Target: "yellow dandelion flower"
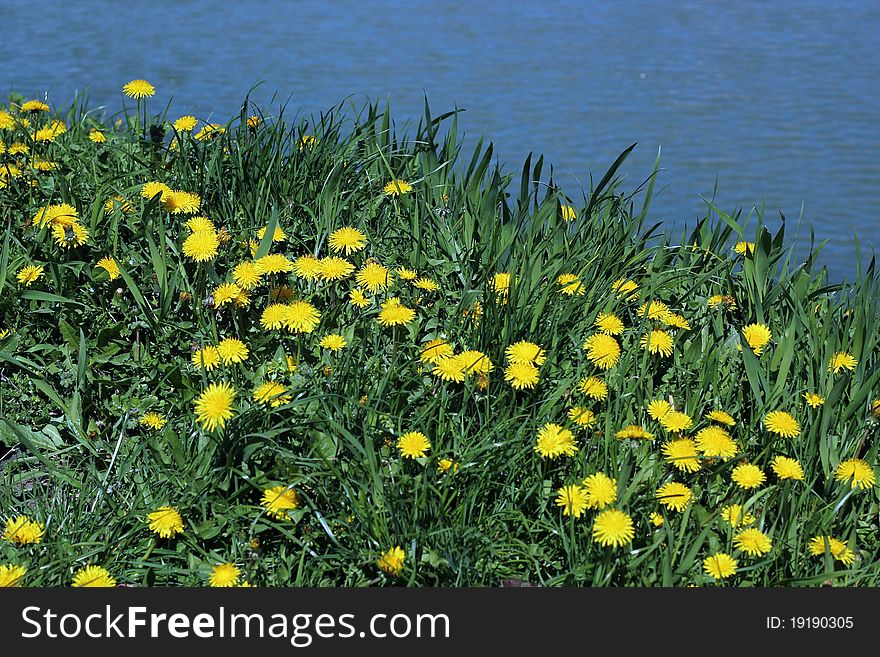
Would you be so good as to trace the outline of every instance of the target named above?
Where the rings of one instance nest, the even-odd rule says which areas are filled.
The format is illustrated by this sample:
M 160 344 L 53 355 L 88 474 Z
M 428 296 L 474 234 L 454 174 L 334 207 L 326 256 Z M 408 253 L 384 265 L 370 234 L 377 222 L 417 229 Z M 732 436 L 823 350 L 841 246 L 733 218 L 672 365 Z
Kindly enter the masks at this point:
M 574 436 L 572 432 L 555 423 L 547 423 L 540 428 L 537 435 L 534 451 L 538 453 L 541 458 L 547 458 L 554 459 L 561 456 L 572 456 L 577 452 L 577 448 Z
M 739 241 L 732 247 L 735 252 L 740 255 L 749 254 L 750 255 L 754 253 L 755 244 L 752 242 L 743 241 Z
M 628 425 L 617 431 L 615 435 L 619 439 L 637 439 L 652 440 L 655 436 L 639 425 Z
M 593 411 L 587 408 L 580 406 L 576 406 L 569 409 L 567 414 L 569 419 L 577 425 L 584 427 L 588 427 L 592 425 L 596 422 L 596 417 Z
M 762 470 L 753 464 L 747 463 L 741 463 L 734 468 L 731 474 L 732 481 L 742 488 L 748 490 L 756 488 L 762 485 L 766 481 L 766 476 Z
M 828 371 L 837 374 L 842 370 L 850 371 L 854 370 L 858 362 L 852 355 L 846 352 L 838 352 L 833 354 L 829 362 Z
M 349 294 L 349 303 L 359 308 L 364 308 L 370 304 L 370 298 L 367 297 L 360 288 L 353 288 Z
M 669 316 L 671 312 L 666 304 L 658 300 L 653 300 L 648 303 L 643 303 L 637 311 L 639 316 L 646 317 L 651 320 L 664 322 Z
M 722 519 L 729 524 L 732 528 L 743 527 L 747 527 L 755 522 L 755 517 L 750 513 L 744 510 L 742 506 L 738 504 L 731 504 L 722 508 L 721 515 Z
M 178 534 L 183 533 L 184 528 L 183 524 L 183 520 L 179 512 L 176 508 L 169 506 L 161 506 L 155 511 L 147 515 L 147 521 L 149 529 L 160 537 L 165 539 L 174 537 Z
M 335 352 L 341 350 L 348 345 L 344 336 L 335 333 L 331 333 L 324 336 L 321 340 L 319 344 L 322 348 Z
M 588 508 L 595 509 L 601 509 L 615 503 L 617 499 L 617 491 L 618 485 L 616 480 L 601 472 L 597 472 L 586 477 L 582 482 L 586 497 Z
M 298 494 L 290 486 L 279 485 L 265 490 L 264 489 L 261 501 L 261 505 L 266 509 L 266 513 L 277 520 L 282 521 L 290 519 L 289 511 L 299 508 L 300 504 Z
M 570 273 L 565 273 L 557 277 L 557 282 L 561 287 L 561 292 L 569 296 L 572 296 L 576 294 L 581 295 L 585 294 L 586 290 L 586 286 L 582 283 L 577 275 Z
M 608 509 L 599 513 L 595 518 L 592 530 L 593 541 L 604 547 L 622 547 L 631 542 L 635 534 L 632 518 L 622 511 L 615 509 Z
M 394 297 L 387 300 L 381 304 L 381 310 L 377 318 L 377 322 L 383 326 L 390 327 L 407 324 L 413 321 L 416 315 L 415 311 L 401 304 L 398 298 Z
M 606 400 L 608 393 L 608 388 L 606 382 L 596 377 L 592 376 L 580 380 L 578 384 L 578 390 L 583 394 L 588 397 L 598 401 Z
M 139 420 L 139 424 L 154 430 L 161 430 L 167 423 L 166 418 L 160 414 L 152 411 L 151 411 L 144 414 Z
M 377 562 L 378 567 L 387 574 L 394 576 L 400 575 L 405 561 L 405 551 L 399 546 L 394 546 L 381 555 Z
M 116 586 L 116 581 L 105 568 L 100 566 L 88 565 L 74 573 L 71 585 L 73 587 L 98 587 L 111 588 Z
M 655 496 L 661 504 L 663 504 L 670 511 L 680 512 L 684 510 L 692 498 L 693 494 L 690 488 L 678 482 L 668 482 L 657 489 Z
M 457 472 L 460 468 L 460 464 L 454 460 L 449 458 L 442 458 L 438 460 L 437 465 L 438 470 L 441 474 L 450 472 Z
M 212 294 L 214 301 L 214 306 L 219 308 L 226 304 L 233 302 L 239 295 L 241 290 L 236 283 L 223 283 L 214 289 Z
M 681 471 L 686 472 L 697 472 L 700 468 L 700 461 L 696 448 L 696 444 L 691 438 L 682 438 L 665 443 L 662 448 L 665 460 Z
M 118 264 L 113 257 L 104 257 L 97 262 L 95 266 L 98 268 L 103 269 L 108 275 L 109 280 L 114 280 L 120 276 L 120 272 Z
M 639 295 L 639 285 L 630 279 L 621 278 L 614 281 L 611 285 L 612 291 L 616 292 L 617 298 L 623 298 L 629 300 L 637 299 Z
M 11 588 L 21 586 L 21 582 L 26 572 L 26 568 L 22 566 L 13 565 L 0 565 L 0 588 Z
M 725 579 L 734 575 L 738 566 L 738 561 L 726 553 L 720 552 L 706 557 L 703 562 L 703 567 L 706 574 L 717 580 Z
M 321 279 L 327 281 L 334 281 L 341 280 L 351 275 L 355 268 L 353 264 L 343 258 L 334 256 L 330 256 L 320 260 L 320 270 L 318 274 Z
M 664 524 L 665 520 L 661 514 L 656 512 L 652 512 L 649 516 L 649 521 L 656 527 L 660 527 Z
M 25 516 L 16 516 L 7 519 L 2 539 L 20 545 L 37 544 L 41 542 L 44 534 L 44 527 L 41 523 L 32 520 Z
M 838 539 L 827 535 L 814 536 L 809 542 L 808 547 L 812 556 L 824 556 L 826 553 L 826 545 L 829 554 L 835 559 L 847 565 L 851 565 L 855 560 L 855 555 L 845 543 Z
M 643 335 L 640 340 L 640 344 L 643 348 L 648 350 L 652 354 L 659 354 L 665 357 L 669 357 L 673 352 L 673 338 L 667 331 L 661 330 L 653 330 L 648 334 Z
M 349 226 L 345 226 L 334 231 L 330 236 L 328 241 L 331 251 L 336 252 L 342 252 L 346 255 L 360 251 L 366 246 L 366 235 L 356 228 Z
M 722 410 L 713 410 L 705 415 L 708 420 L 729 426 L 735 426 L 736 422 L 732 415 Z
M 411 281 L 415 280 L 418 276 L 417 272 L 408 268 L 400 267 L 395 270 L 395 274 L 401 279 L 407 281 Z
M 400 179 L 394 179 L 386 184 L 383 188 L 383 193 L 387 196 L 397 196 L 404 195 L 413 191 L 413 186 L 407 181 Z
M 225 133 L 226 129 L 223 125 L 215 123 L 211 123 L 203 126 L 194 136 L 195 139 L 199 141 L 207 141 L 212 139 Z
M 57 245 L 63 248 L 71 248 L 83 245 L 88 241 L 89 234 L 86 228 L 77 222 L 67 225 L 55 224 L 52 230 L 52 235 Z
M 793 480 L 800 481 L 804 479 L 804 473 L 801 464 L 795 459 L 777 455 L 773 460 L 770 467 L 780 480 Z
M 754 528 L 750 528 L 743 531 L 735 536 L 733 542 L 735 547 L 740 550 L 751 556 L 761 556 L 768 553 L 772 548 L 772 542 L 770 538 L 758 529 Z
M 210 371 L 218 367 L 221 362 L 221 357 L 216 347 L 208 345 L 193 352 L 192 357 L 192 362 L 194 366 Z
M 236 338 L 224 338 L 217 346 L 217 350 L 224 365 L 228 365 L 243 362 L 249 357 L 249 351 L 246 345 L 240 340 Z
M 369 291 L 374 294 L 380 291 L 387 289 L 391 281 L 390 270 L 377 262 L 371 261 L 364 265 L 357 274 L 355 280 L 360 287 Z
M 88 135 L 88 139 L 94 143 L 103 143 L 107 142 L 105 134 L 99 130 L 93 128 L 89 131 Z
M 556 506 L 561 507 L 563 515 L 577 518 L 581 517 L 588 506 L 586 493 L 582 487 L 578 485 L 565 485 L 557 491 L 557 496 L 555 502 Z
M 782 437 L 791 438 L 797 437 L 800 433 L 800 426 L 795 418 L 790 414 L 784 411 L 775 410 L 764 416 L 764 425 L 767 430 Z
M 587 352 L 587 357 L 590 362 L 601 369 L 605 370 L 609 369 L 617 364 L 620 357 L 621 349 L 620 345 L 613 336 L 602 333 L 598 333 L 588 337 L 582 346 Z
M 323 266 L 321 260 L 311 255 L 297 257 L 293 262 L 293 272 L 300 278 L 307 281 L 316 281 L 321 277 L 323 270 Z
M 660 425 L 668 432 L 673 433 L 680 433 L 688 429 L 692 426 L 692 420 L 690 416 L 685 413 L 679 411 L 671 410 L 663 415 L 659 420 Z
M 42 277 L 44 273 L 44 266 L 27 265 L 21 268 L 16 275 L 16 277 L 19 283 L 27 287 Z
M 169 193 L 163 194 L 162 201 L 162 205 L 165 210 L 172 214 L 194 214 L 200 210 L 201 206 L 201 200 L 198 195 L 190 192 L 178 190 L 174 190 Z
M 228 588 L 237 586 L 241 573 L 240 569 L 233 563 L 228 562 L 215 565 L 212 569 L 209 581 L 210 587 L 223 588 Z
M 742 332 L 743 336 L 747 343 L 751 348 L 755 355 L 760 356 L 763 352 L 764 348 L 768 345 L 772 338 L 772 333 L 769 327 L 764 324 L 754 323 L 743 327 Z
M 135 99 L 139 99 L 153 96 L 155 92 L 155 87 L 147 81 L 142 79 L 136 79 L 126 83 L 123 87 L 123 92 L 128 96 Z
M 653 400 L 648 404 L 647 409 L 648 414 L 653 420 L 661 420 L 665 415 L 673 410 L 672 406 L 668 401 L 661 399 L 657 400 Z
M 309 333 L 313 332 L 320 322 L 321 314 L 311 303 L 301 300 L 297 300 L 292 302 L 286 306 L 286 312 L 284 320 L 284 325 L 287 330 L 298 333 Z
M 835 479 L 840 482 L 850 483 L 851 488 L 868 489 L 875 485 L 876 480 L 874 471 L 870 464 L 863 460 L 858 458 L 852 458 L 842 461 L 835 470 Z
M 538 345 L 534 343 L 526 341 L 519 341 L 507 347 L 505 352 L 508 362 L 513 363 L 530 363 L 539 366 L 545 362 L 546 358 L 545 351 Z
M 267 381 L 258 386 L 253 393 L 253 398 L 257 403 L 270 406 L 273 408 L 289 403 L 292 399 L 291 395 L 287 394 L 287 389 L 280 383 L 273 381 Z
M 714 425 L 705 428 L 696 433 L 695 439 L 697 450 L 705 456 L 721 458 L 727 461 L 738 453 L 738 447 L 736 443 L 727 431 L 720 427 Z
M 823 405 L 825 401 L 825 398 L 815 393 L 811 392 L 806 392 L 803 396 L 807 405 L 813 409 L 817 408 Z
M 466 350 L 457 356 L 465 373 L 470 375 L 477 374 L 490 374 L 494 369 L 494 365 L 486 354 L 478 350 Z
M 419 358 L 421 362 L 426 363 L 436 364 L 443 359 L 452 357 L 454 354 L 454 348 L 443 338 L 435 338 L 424 344 L 421 348 Z
M 432 375 L 436 376 L 443 381 L 460 383 L 465 380 L 466 374 L 461 361 L 458 357 L 452 356 L 437 359 L 433 364 Z
M 175 120 L 172 125 L 177 132 L 191 132 L 196 126 L 198 122 L 194 116 L 190 115 L 184 115 Z
M 594 322 L 594 326 L 598 328 L 603 333 L 616 336 L 623 334 L 625 328 L 621 319 L 615 315 L 610 313 L 600 313 Z
M 214 231 L 204 230 L 200 230 L 189 235 L 184 242 L 182 248 L 184 255 L 198 262 L 206 262 L 214 259 L 218 255 L 219 241 L 217 235 Z
M 507 366 L 505 370 L 505 380 L 514 388 L 518 390 L 534 388 L 539 381 L 539 374 L 538 369 L 534 364 L 530 363 L 512 363 Z
M 268 254 L 254 261 L 256 268 L 260 274 L 275 274 L 289 272 L 293 269 L 293 264 L 284 254 Z
M 47 103 L 35 99 L 24 102 L 20 106 L 20 110 L 23 112 L 42 112 L 49 111 L 50 107 Z
M 560 209 L 562 219 L 567 222 L 574 220 L 576 217 L 576 211 L 574 207 L 570 205 L 562 205 Z
M 233 416 L 232 404 L 236 394 L 235 388 L 225 382 L 211 383 L 200 395 L 195 403 L 196 420 L 208 431 L 213 431 L 217 428 L 223 428 L 226 421 Z
M 425 457 L 431 446 L 430 442 L 426 435 L 418 431 L 414 431 L 405 433 L 398 438 L 396 445 L 402 457 L 413 459 Z

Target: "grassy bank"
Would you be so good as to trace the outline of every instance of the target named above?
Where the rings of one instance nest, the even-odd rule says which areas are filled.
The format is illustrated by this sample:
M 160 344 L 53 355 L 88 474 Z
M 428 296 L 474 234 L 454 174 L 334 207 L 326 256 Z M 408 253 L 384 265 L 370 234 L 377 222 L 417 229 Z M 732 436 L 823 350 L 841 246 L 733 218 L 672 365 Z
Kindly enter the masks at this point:
M 14 98 L 0 115 L 0 238 L 0 477 L 0 580 L 28 585 L 110 584 L 147 585 L 498 585 L 509 579 L 547 585 L 878 585 L 877 410 L 878 291 L 873 265 L 852 284 L 835 285 L 809 259 L 796 262 L 781 230 L 771 235 L 759 211 L 746 217 L 713 208 L 678 241 L 650 223 L 653 176 L 637 190 L 624 190 L 616 173 L 628 151 L 586 190 L 566 195 L 531 157 L 516 175 L 497 168 L 490 144 L 462 154 L 456 115 L 426 116 L 406 135 L 377 106 L 305 120 L 248 106 L 227 125 L 152 114 L 149 84 L 127 85 L 129 111 L 103 123 L 79 103 L 64 112 Z

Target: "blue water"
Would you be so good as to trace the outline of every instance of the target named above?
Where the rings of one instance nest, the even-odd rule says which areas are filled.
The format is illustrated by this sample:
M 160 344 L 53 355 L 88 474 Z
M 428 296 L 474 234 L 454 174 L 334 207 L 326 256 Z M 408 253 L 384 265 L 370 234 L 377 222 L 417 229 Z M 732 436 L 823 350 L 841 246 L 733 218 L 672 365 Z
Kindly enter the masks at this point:
M 880 5 L 876 1 L 758 0 L 687 2 L 588 2 L 565 0 L 544 3 L 419 0 L 262 2 L 155 1 L 126 3 L 89 0 L 0 2 L 0 27 L 4 54 L 0 59 L 0 88 L 67 102 L 75 90 L 89 88 L 94 103 L 118 110 L 122 83 L 143 77 L 157 85 L 154 110 L 173 99 L 172 111 L 224 120 L 238 111 L 241 99 L 255 81 L 264 81 L 254 98 L 267 101 L 275 91 L 305 113 L 316 113 L 348 97 L 358 106 L 367 98 L 390 99 L 399 124 L 420 114 L 426 93 L 436 114 L 457 106 L 467 109 L 461 120 L 468 135 L 492 138 L 502 163 L 516 170 L 530 151 L 544 153 L 557 179 L 574 197 L 580 184 L 602 174 L 622 149 L 636 141 L 640 144 L 624 168 L 628 188 L 635 188 L 649 173 L 658 148 L 662 147 L 662 171 L 651 218 L 681 226 L 703 215 L 717 175 L 717 204 L 729 210 L 764 204 L 772 217 L 781 208 L 793 225 L 800 213 L 815 226 L 818 239 L 829 239 L 823 260 L 837 278 L 855 271 L 854 232 L 867 250 L 880 243 Z M 801 245 L 810 236 L 806 224 L 800 230 Z

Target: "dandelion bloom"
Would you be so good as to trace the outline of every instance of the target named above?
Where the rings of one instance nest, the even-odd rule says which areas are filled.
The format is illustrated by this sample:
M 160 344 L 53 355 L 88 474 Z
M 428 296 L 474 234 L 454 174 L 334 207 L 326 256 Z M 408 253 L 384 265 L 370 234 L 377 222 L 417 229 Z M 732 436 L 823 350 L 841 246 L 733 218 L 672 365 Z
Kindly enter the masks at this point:
M 608 509 L 599 513 L 595 518 L 592 530 L 593 541 L 604 547 L 622 547 L 631 541 L 635 534 L 632 518 L 622 511 L 615 509 Z
M 73 587 L 116 587 L 116 581 L 105 568 L 100 566 L 88 565 L 74 573 L 71 585 Z
M 20 106 L 20 110 L 23 112 L 36 112 L 49 111 L 50 107 L 47 103 L 35 99 L 24 102 Z
M 867 489 L 873 487 L 876 481 L 874 471 L 870 464 L 863 460 L 858 458 L 851 458 L 841 462 L 835 470 L 835 479 L 840 482 L 850 483 L 851 488 Z
M 574 436 L 572 432 L 555 423 L 547 423 L 540 428 L 537 435 L 534 451 L 538 453 L 541 458 L 547 458 L 554 459 L 561 456 L 573 456 L 577 451 Z
M 721 515 L 722 519 L 734 528 L 741 527 L 747 527 L 755 522 L 755 518 L 752 514 L 745 511 L 741 505 L 737 504 L 731 504 L 722 508 Z
M 603 333 L 616 336 L 621 335 L 624 331 L 624 324 L 616 315 L 600 313 L 594 322 L 594 326 L 598 328 Z
M 268 515 L 280 521 L 289 520 L 289 511 L 299 508 L 300 504 L 299 498 L 295 490 L 288 486 L 280 485 L 264 490 L 260 504 L 265 508 Z
M 194 116 L 190 115 L 184 115 L 175 120 L 172 125 L 177 132 L 191 132 L 196 126 L 198 122 Z
M 405 180 L 399 179 L 394 179 L 386 184 L 383 188 L 383 193 L 387 196 L 395 196 L 404 195 L 411 192 L 413 190 L 413 186 Z
M 803 396 L 807 405 L 811 408 L 815 409 L 823 405 L 825 401 L 825 398 L 815 393 L 807 392 Z
M 331 333 L 324 336 L 320 341 L 319 346 L 330 351 L 336 352 L 341 350 L 348 345 L 344 336 L 335 333 Z
M 444 381 L 460 383 L 466 379 L 466 374 L 461 359 L 453 356 L 437 359 L 432 370 L 432 374 Z
M 381 555 L 377 562 L 378 567 L 387 574 L 394 576 L 399 575 L 403 568 L 405 560 L 405 551 L 399 546 L 394 546 Z
M 601 369 L 605 370 L 609 369 L 617 364 L 620 358 L 621 348 L 616 339 L 610 335 L 599 333 L 588 337 L 582 346 L 587 352 L 587 358 L 592 363 Z
M 507 272 L 498 272 L 493 275 L 491 285 L 496 294 L 503 297 L 509 294 L 511 279 L 511 274 Z
M 287 237 L 282 227 L 277 225 L 275 226 L 272 237 L 272 242 L 279 243 L 285 241 Z M 261 240 L 265 236 L 268 226 L 259 229 L 257 233 L 257 238 Z
M 545 351 L 538 345 L 534 343 L 526 341 L 519 341 L 507 347 L 505 354 L 510 363 L 531 363 L 538 366 L 542 365 L 546 359 Z
M 617 431 L 615 435 L 619 439 L 637 439 L 652 440 L 655 436 L 647 431 L 640 425 L 628 425 Z
M 742 332 L 743 336 L 748 344 L 756 355 L 760 356 L 766 346 L 772 338 L 772 333 L 769 327 L 764 324 L 754 323 L 743 327 Z
M 366 297 L 362 290 L 358 288 L 355 288 L 350 291 L 349 296 L 349 303 L 359 308 L 364 308 L 370 304 L 370 298 Z
M 161 430 L 168 421 L 160 414 L 152 411 L 144 414 L 139 420 L 139 424 L 155 430 Z
M 706 557 L 703 562 L 703 566 L 705 573 L 717 580 L 727 578 L 735 574 L 738 564 L 736 560 L 726 553 L 720 552 L 713 555 Z
M 534 388 L 539 381 L 539 373 L 537 367 L 531 363 L 512 363 L 505 368 L 505 380 L 509 382 L 512 387 L 518 390 Z
M 211 574 L 209 580 L 210 587 L 227 588 L 234 587 L 238 584 L 241 572 L 236 564 L 229 562 L 216 565 L 212 568 Z
M 212 294 L 215 307 L 221 307 L 236 300 L 241 292 L 241 290 L 236 283 L 222 283 L 214 289 Z
M 68 225 L 55 225 L 52 230 L 52 235 L 57 245 L 63 248 L 71 248 L 75 246 L 80 246 L 87 242 L 89 237 L 88 230 L 76 221 Z
M 764 424 L 767 430 L 782 437 L 791 438 L 797 437 L 800 433 L 800 427 L 796 419 L 790 414 L 784 411 L 780 411 L 776 410 L 769 413 L 764 417 Z
M 422 346 L 420 350 L 419 358 L 421 362 L 436 364 L 443 359 L 454 356 L 454 349 L 444 338 L 436 338 L 429 341 Z
M 256 266 L 252 261 L 246 261 L 238 264 L 233 270 L 233 277 L 237 285 L 244 290 L 252 290 L 261 282 L 261 275 Z
M 736 443 L 726 430 L 720 427 L 712 425 L 701 430 L 695 436 L 696 446 L 699 452 L 708 457 L 715 457 L 727 460 L 735 456 L 738 452 L 738 447 Z
M 580 485 L 565 485 L 557 491 L 557 496 L 555 502 L 556 506 L 562 507 L 563 515 L 577 518 L 581 517 L 588 506 L 587 496 L 585 491 Z
M 418 431 L 414 431 L 405 433 L 398 438 L 396 445 L 402 457 L 413 459 L 425 457 L 431 446 L 430 442 L 426 435 Z
M 12 565 L 0 565 L 0 588 L 11 588 L 21 586 L 21 582 L 26 572 L 26 568 L 22 566 Z
M 652 400 L 647 407 L 648 415 L 653 419 L 658 421 L 665 415 L 673 410 L 672 406 L 668 401 L 660 399 L 661 400 Z
M 390 285 L 391 278 L 389 269 L 379 263 L 374 261 L 370 261 L 362 267 L 357 274 L 355 280 L 360 287 L 368 290 L 373 294 L 386 289 Z
M 101 259 L 96 263 L 96 267 L 104 270 L 108 275 L 110 281 L 114 280 L 120 276 L 120 272 L 119 267 L 116 261 L 113 257 L 106 257 Z
M 403 305 L 396 296 L 388 299 L 381 304 L 381 310 L 377 318 L 377 322 L 383 326 L 387 327 L 391 327 L 408 324 L 415 319 L 415 311 Z
M 147 515 L 147 520 L 149 529 L 161 537 L 167 539 L 183 532 L 183 521 L 179 512 L 176 508 L 169 506 L 162 506 L 153 512 Z
M 649 521 L 656 527 L 661 527 L 665 522 L 664 518 L 661 514 L 656 512 L 652 512 L 649 516 Z
M 750 528 L 741 532 L 734 537 L 734 546 L 747 554 L 751 556 L 761 556 L 769 552 L 772 548 L 772 542 L 770 538 L 758 529 L 754 528 Z
M 852 355 L 846 352 L 838 352 L 833 354 L 829 362 L 828 371 L 837 374 L 842 370 L 853 371 L 855 368 L 858 362 Z
M 740 255 L 750 254 L 750 255 L 754 253 L 755 244 L 752 242 L 743 241 L 739 241 L 732 247 L 735 252 Z
M 271 304 L 263 310 L 260 320 L 262 328 L 272 330 L 281 328 L 285 324 L 289 307 L 285 304 Z
M 713 410 L 705 415 L 708 420 L 729 426 L 735 426 L 736 422 L 732 415 L 723 410 Z
M 466 350 L 457 356 L 465 372 L 470 375 L 477 374 L 488 374 L 494 370 L 494 365 L 486 354 L 478 350 Z
M 16 277 L 19 283 L 27 287 L 42 277 L 44 273 L 44 266 L 27 265 L 21 268 L 16 275 Z
M 666 506 L 668 510 L 680 512 L 684 510 L 692 498 L 692 491 L 686 486 L 678 482 L 668 482 L 660 487 L 655 494 L 660 503 Z
M 692 420 L 690 416 L 683 412 L 672 410 L 662 416 L 658 421 L 664 429 L 671 433 L 680 433 L 688 429 L 692 426 Z
M 608 388 L 606 383 L 602 380 L 596 377 L 591 376 L 583 379 L 578 383 L 578 390 L 586 396 L 599 401 L 606 399 L 608 394 Z
M 291 395 L 285 394 L 288 390 L 281 384 L 274 381 L 267 381 L 256 388 L 253 394 L 253 399 L 258 403 L 270 406 L 274 408 L 289 403 L 292 399 Z
M 611 285 L 612 290 L 617 293 L 617 299 L 622 297 L 628 300 L 638 298 L 639 285 L 630 279 L 625 279 L 621 278 L 614 281 Z
M 331 234 L 328 241 L 331 251 L 336 252 L 342 252 L 346 255 L 362 250 L 366 244 L 366 238 L 365 234 L 356 228 L 349 226 L 344 226 L 334 231 Z
M 783 456 L 776 456 L 771 463 L 771 468 L 780 480 L 795 480 L 800 481 L 804 479 L 804 473 L 801 464 L 795 459 Z
M 210 371 L 218 367 L 221 362 L 221 358 L 219 352 L 216 347 L 208 345 L 193 352 L 192 357 L 192 362 L 194 366 Z
M 292 267 L 295 275 L 307 281 L 318 281 L 321 276 L 323 269 L 321 260 L 312 255 L 305 255 L 297 258 L 293 261 Z
M 647 334 L 643 335 L 639 342 L 641 346 L 652 354 L 659 354 L 664 357 L 669 357 L 673 352 L 673 339 L 671 334 L 663 330 L 656 329 Z
M 756 488 L 762 485 L 766 479 L 766 475 L 759 467 L 749 463 L 741 463 L 734 468 L 731 474 L 732 481 L 742 488 L 747 490 Z
M 334 256 L 321 258 L 318 276 L 325 281 L 336 281 L 341 280 L 351 275 L 355 268 L 353 264 L 343 258 Z
M 210 384 L 200 395 L 195 403 L 196 420 L 208 431 L 214 431 L 217 427 L 224 428 L 226 420 L 233 416 L 232 405 L 236 392 L 232 386 L 225 382 Z
M 592 509 L 601 509 L 616 502 L 617 498 L 617 489 L 618 485 L 616 480 L 601 472 L 597 472 L 588 476 L 581 482 L 586 495 L 587 506 Z
M 412 284 L 415 288 L 430 292 L 436 291 L 440 289 L 439 285 L 432 279 L 425 276 L 421 276 L 415 280 Z
M 276 274 L 290 272 L 293 268 L 293 264 L 284 254 L 268 254 L 254 261 L 255 266 L 260 274 Z
M 855 555 L 845 543 L 838 539 L 827 535 L 819 535 L 812 538 L 809 542 L 808 546 L 810 553 L 814 556 L 824 556 L 826 553 L 826 542 L 828 550 L 832 557 L 846 565 L 852 564 L 855 560 Z
M 88 135 L 88 139 L 94 143 L 106 143 L 106 137 L 103 132 L 93 128 L 89 131 Z
M 460 469 L 460 464 L 454 460 L 449 458 L 442 458 L 438 460 L 437 466 L 439 473 L 446 473 L 450 471 L 456 472 Z
M 596 417 L 593 411 L 587 408 L 580 406 L 576 406 L 569 409 L 567 415 L 570 420 L 579 426 L 590 426 L 595 423 Z
M 147 81 L 142 79 L 136 79 L 126 83 L 123 87 L 123 92 L 128 96 L 135 99 L 139 99 L 153 96 L 155 92 L 155 87 Z
M 246 345 L 240 340 L 236 338 L 224 338 L 217 346 L 217 350 L 224 365 L 228 365 L 243 362 L 249 357 L 249 351 Z
M 662 448 L 665 460 L 681 471 L 688 472 L 697 472 L 700 468 L 700 462 L 695 443 L 691 438 L 681 438 L 664 444 Z
M 303 333 L 311 333 L 318 326 L 321 316 L 320 312 L 310 303 L 306 301 L 298 300 L 288 304 L 285 308 L 284 325 L 286 329 L 292 332 Z
M 164 194 L 162 200 L 162 205 L 165 210 L 172 214 L 194 214 L 199 211 L 201 204 L 201 200 L 198 195 L 187 191 L 174 190 L 169 194 Z
M 44 534 L 44 528 L 43 524 L 32 520 L 25 516 L 16 516 L 7 519 L 2 539 L 20 545 L 37 544 L 41 542 Z
M 692 325 L 681 315 L 674 313 L 669 313 L 664 319 L 663 321 L 667 326 L 684 330 L 690 330 Z
M 577 275 L 570 273 L 558 275 L 557 282 L 561 287 L 561 292 L 569 296 L 572 296 L 576 294 L 581 295 L 585 294 L 586 288 Z
M 226 129 L 223 125 L 215 123 L 211 123 L 203 126 L 194 136 L 195 139 L 199 141 L 206 141 L 212 139 L 225 133 Z
M 665 321 L 671 312 L 666 304 L 658 300 L 653 300 L 649 303 L 645 303 L 640 306 L 637 312 L 639 316 L 646 317 L 651 320 L 658 321 Z
M 199 230 L 188 236 L 184 242 L 182 248 L 184 255 L 198 262 L 205 262 L 213 259 L 218 255 L 219 241 L 216 232 L 209 230 Z
M 562 219 L 567 222 L 574 220 L 576 217 L 576 211 L 574 207 L 570 205 L 561 205 L 560 211 Z

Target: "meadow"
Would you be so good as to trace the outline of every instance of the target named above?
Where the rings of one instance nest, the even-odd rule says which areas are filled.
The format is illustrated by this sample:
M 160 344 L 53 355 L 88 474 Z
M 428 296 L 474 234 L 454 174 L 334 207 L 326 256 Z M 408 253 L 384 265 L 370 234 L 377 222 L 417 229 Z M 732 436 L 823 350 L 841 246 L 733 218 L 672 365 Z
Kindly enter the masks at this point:
M 786 238 L 784 216 L 771 231 L 760 207 L 745 212 L 706 205 L 706 216 L 676 236 L 650 218 L 658 166 L 634 185 L 619 174 L 631 146 L 584 190 L 561 190 L 542 158 L 528 157 L 518 173 L 498 166 L 489 142 L 464 152 L 457 113 L 432 116 L 428 104 L 417 126 L 397 127 L 387 106 L 337 107 L 316 118 L 244 104 L 240 115 L 223 124 L 153 112 L 151 83 L 135 79 L 122 87 L 120 113 L 102 116 L 80 98 L 60 109 L 42 100 L 11 97 L 0 114 L 0 586 L 880 586 L 880 508 L 875 476 L 880 399 L 877 277 L 874 259 L 864 264 L 854 241 L 855 281 L 831 282 L 812 251 L 798 258 Z

